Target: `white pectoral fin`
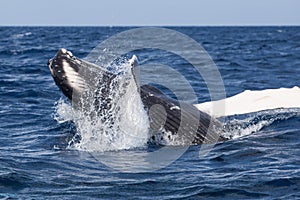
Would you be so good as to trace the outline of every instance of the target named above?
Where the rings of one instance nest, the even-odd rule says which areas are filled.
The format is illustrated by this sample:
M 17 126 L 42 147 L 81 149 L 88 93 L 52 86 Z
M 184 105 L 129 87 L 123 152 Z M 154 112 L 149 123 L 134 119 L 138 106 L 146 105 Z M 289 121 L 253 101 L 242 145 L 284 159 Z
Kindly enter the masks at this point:
M 193 105 L 198 108 L 198 109 L 211 115 L 215 117 L 229 116 L 234 115 L 250 113 L 265 110 L 280 108 L 300 108 L 300 88 L 296 86 L 292 88 L 269 89 L 258 91 L 253 91 L 247 90 L 241 93 L 231 97 L 222 100 L 202 103 Z

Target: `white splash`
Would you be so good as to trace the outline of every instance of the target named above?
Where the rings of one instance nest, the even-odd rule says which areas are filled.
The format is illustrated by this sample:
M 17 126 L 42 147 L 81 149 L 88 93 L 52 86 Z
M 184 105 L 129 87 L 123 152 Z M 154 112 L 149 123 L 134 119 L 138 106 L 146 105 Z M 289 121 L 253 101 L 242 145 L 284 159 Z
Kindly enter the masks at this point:
M 12 38 L 23 38 L 24 36 L 28 36 L 32 35 L 32 32 L 24 32 L 26 33 L 14 34 L 13 33 Z
M 111 103 L 112 107 L 108 109 L 104 115 L 98 116 L 94 114 L 97 113 L 97 108 L 92 106 L 87 110 L 82 111 L 73 109 L 71 106 L 66 106 L 66 103 L 59 102 L 56 109 L 57 115 L 56 119 L 62 122 L 70 119 L 76 124 L 77 134 L 70 143 L 69 148 L 78 150 L 91 151 L 98 151 L 102 152 L 129 149 L 146 146 L 148 140 L 149 120 L 143 105 L 135 83 L 132 77 L 128 80 L 128 74 L 115 79 L 118 81 L 127 81 L 126 88 L 121 82 L 112 92 L 111 97 L 112 101 Z M 125 66 L 121 66 L 120 69 L 126 69 L 130 70 L 129 63 Z M 70 114 L 66 114 L 67 111 Z
M 296 116 L 300 116 L 300 109 L 298 108 L 279 108 L 281 109 L 277 109 L 262 111 L 245 115 L 243 115 L 247 117 L 243 119 L 239 119 L 233 118 L 225 123 L 223 136 L 230 139 L 235 139 L 249 135 L 253 134 L 259 131 L 263 128 L 267 127 L 274 123 L 276 121 L 284 121 Z
M 72 121 L 74 118 L 73 110 L 70 104 L 65 102 L 61 97 L 56 103 L 55 107 L 55 111 L 53 117 L 58 123 L 63 123 L 68 121 Z

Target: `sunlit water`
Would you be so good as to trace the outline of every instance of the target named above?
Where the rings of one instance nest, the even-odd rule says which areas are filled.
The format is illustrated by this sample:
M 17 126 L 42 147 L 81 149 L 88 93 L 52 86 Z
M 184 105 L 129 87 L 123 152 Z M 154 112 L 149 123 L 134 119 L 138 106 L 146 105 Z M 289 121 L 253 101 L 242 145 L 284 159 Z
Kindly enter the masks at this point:
M 225 132 L 232 140 L 217 144 L 207 155 L 198 157 L 202 145 L 189 147 L 183 155 L 168 166 L 151 172 L 127 173 L 114 169 L 126 169 L 133 163 L 141 163 L 148 167 L 147 152 L 157 151 L 159 147 L 146 145 L 146 124 L 122 124 L 120 132 L 116 131 L 112 137 L 104 137 L 85 122 L 74 120 L 75 112 L 54 83 L 47 66 L 47 60 L 53 56 L 60 47 L 68 48 L 77 56 L 83 58 L 100 42 L 112 35 L 127 28 L 73 28 L 69 27 L 45 28 L 13 28 L 1 27 L 0 32 L 0 92 L 1 96 L 0 125 L 0 197 L 7 198 L 102 198 L 115 199 L 134 198 L 155 199 L 182 198 L 259 199 L 286 198 L 295 199 L 300 198 L 299 146 L 300 118 L 298 109 L 279 109 L 225 118 Z M 216 63 L 223 78 L 227 96 L 237 94 L 246 89 L 257 90 L 272 88 L 299 86 L 300 58 L 300 29 L 296 27 L 234 27 L 204 28 L 187 27 L 174 29 L 188 35 L 203 45 Z M 199 102 L 207 102 L 210 98 L 205 83 L 199 75 L 191 72 L 185 61 L 174 55 L 153 50 L 135 52 L 142 63 L 152 61 L 178 67 L 190 82 L 196 92 Z M 141 133 L 139 137 L 123 137 L 125 133 Z M 143 110 L 138 108 L 135 113 L 140 116 L 144 116 Z M 177 152 L 179 147 L 169 147 L 168 151 Z M 136 105 L 138 98 L 127 97 Z M 138 128 L 132 132 L 127 129 Z M 127 93 L 133 94 L 135 89 Z M 127 109 L 124 114 L 130 113 Z

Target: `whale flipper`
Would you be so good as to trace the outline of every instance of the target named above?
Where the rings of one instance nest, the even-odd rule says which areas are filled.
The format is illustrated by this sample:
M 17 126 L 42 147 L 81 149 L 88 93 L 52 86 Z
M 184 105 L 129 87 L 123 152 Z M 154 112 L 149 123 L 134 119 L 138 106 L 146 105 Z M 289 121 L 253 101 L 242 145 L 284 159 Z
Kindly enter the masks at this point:
M 200 110 L 205 112 L 215 117 L 229 116 L 256 112 L 266 110 L 281 108 L 300 108 L 300 88 L 296 86 L 291 88 L 268 89 L 257 91 L 253 91 L 247 90 L 234 96 L 222 100 L 210 102 L 206 102 L 201 104 L 195 104 L 194 106 Z M 219 104 L 224 105 L 226 110 L 219 110 L 213 109 L 214 105 L 216 108 Z

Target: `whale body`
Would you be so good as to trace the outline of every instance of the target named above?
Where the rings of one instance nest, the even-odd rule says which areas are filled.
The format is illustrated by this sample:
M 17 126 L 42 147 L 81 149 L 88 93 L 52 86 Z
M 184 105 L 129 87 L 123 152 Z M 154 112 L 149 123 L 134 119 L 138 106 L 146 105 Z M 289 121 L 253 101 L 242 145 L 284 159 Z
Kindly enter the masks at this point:
M 149 140 L 156 141 L 161 139 L 160 137 L 174 137 L 184 145 L 209 143 L 213 143 L 228 140 L 221 136 L 222 123 L 208 114 L 201 111 L 192 105 L 169 97 L 155 87 L 150 85 L 143 85 L 138 88 L 143 105 L 149 116 L 151 134 L 149 136 Z M 84 92 L 91 86 L 95 87 L 96 94 L 93 103 L 87 102 L 88 106 L 96 106 L 99 112 L 105 112 L 111 105 L 113 96 L 109 95 L 114 88 L 113 80 L 117 78 L 118 74 L 112 72 L 102 67 L 76 57 L 69 51 L 65 49 L 60 49 L 53 58 L 48 61 L 48 65 L 53 78 L 56 84 L 67 98 L 74 104 L 84 104 Z M 131 59 L 131 67 L 137 64 L 136 58 Z M 95 80 L 95 73 L 100 73 L 102 75 Z M 82 99 L 73 99 L 80 97 Z M 154 133 L 160 132 L 160 135 Z M 134 73 L 131 74 L 134 78 Z

